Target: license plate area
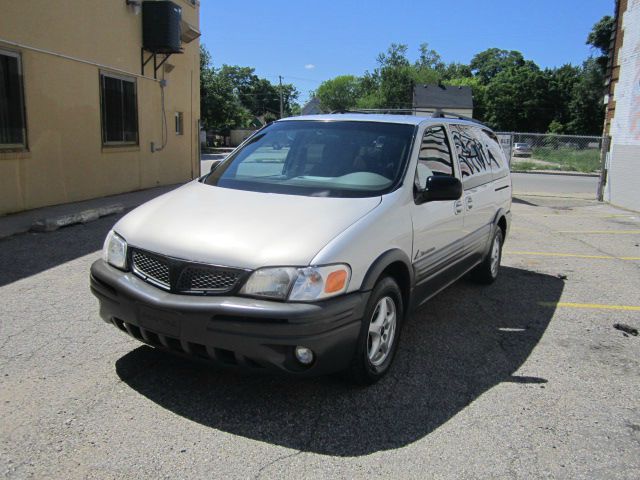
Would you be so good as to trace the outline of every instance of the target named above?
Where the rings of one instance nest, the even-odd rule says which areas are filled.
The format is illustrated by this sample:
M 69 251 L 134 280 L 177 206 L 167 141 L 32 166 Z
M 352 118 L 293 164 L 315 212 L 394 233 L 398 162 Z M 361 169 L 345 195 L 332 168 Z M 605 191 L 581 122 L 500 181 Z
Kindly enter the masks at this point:
M 173 337 L 180 338 L 181 328 L 181 319 L 179 314 L 164 311 L 143 306 L 140 306 L 138 316 L 141 327 L 148 330 Z

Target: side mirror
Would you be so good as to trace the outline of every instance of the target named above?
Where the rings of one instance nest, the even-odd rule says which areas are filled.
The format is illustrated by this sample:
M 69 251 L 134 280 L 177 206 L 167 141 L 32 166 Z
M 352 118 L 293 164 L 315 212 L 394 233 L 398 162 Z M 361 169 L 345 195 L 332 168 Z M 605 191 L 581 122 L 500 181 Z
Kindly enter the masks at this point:
M 210 172 L 208 173 L 211 173 L 219 166 L 222 161 L 223 160 L 213 160 L 210 168 Z
M 463 190 L 462 184 L 460 180 L 454 177 L 448 176 L 429 176 L 426 181 L 425 189 L 417 192 L 416 202 L 420 204 L 432 201 L 438 201 L 457 200 L 462 196 Z

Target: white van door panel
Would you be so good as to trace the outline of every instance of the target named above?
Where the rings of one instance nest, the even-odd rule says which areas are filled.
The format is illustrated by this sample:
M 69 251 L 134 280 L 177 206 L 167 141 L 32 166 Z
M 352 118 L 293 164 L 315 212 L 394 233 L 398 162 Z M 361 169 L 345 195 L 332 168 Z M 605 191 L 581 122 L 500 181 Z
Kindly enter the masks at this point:
M 436 201 L 411 205 L 414 236 L 412 261 L 415 275 L 417 304 L 424 302 L 446 284 L 447 278 L 463 273 L 464 247 L 462 243 L 464 236 L 464 207 L 463 198 L 456 201 Z M 429 125 L 421 136 L 418 163 L 415 174 L 415 188 L 424 187 L 426 180 L 429 176 L 449 175 L 459 178 L 459 173 L 452 150 L 447 128 L 443 125 Z
M 467 235 L 467 247 L 475 252 L 476 260 L 486 252 L 494 218 L 497 208 L 490 160 L 487 154 L 486 148 L 480 136 L 480 129 L 467 125 L 453 125 L 451 129 L 460 167 L 464 192 L 464 229 Z

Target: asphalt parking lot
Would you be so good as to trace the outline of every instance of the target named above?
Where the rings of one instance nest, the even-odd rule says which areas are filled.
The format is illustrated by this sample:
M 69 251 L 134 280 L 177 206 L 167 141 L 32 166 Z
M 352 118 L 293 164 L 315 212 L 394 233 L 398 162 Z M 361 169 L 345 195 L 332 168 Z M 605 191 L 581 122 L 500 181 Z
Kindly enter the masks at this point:
M 505 246 L 502 274 L 494 286 L 480 287 L 463 279 L 444 291 L 408 320 L 395 366 L 389 376 L 372 388 L 354 388 L 339 377 L 299 380 L 219 372 L 162 354 L 133 340 L 98 319 L 97 302 L 88 290 L 88 267 L 99 255 L 104 237 L 117 216 L 48 233 L 19 235 L 0 241 L 0 471 L 5 478 L 360 478 L 584 478 L 637 479 L 640 471 L 640 338 L 613 328 L 616 322 L 640 328 L 640 215 L 581 199 L 521 196 L 513 202 L 513 228 Z

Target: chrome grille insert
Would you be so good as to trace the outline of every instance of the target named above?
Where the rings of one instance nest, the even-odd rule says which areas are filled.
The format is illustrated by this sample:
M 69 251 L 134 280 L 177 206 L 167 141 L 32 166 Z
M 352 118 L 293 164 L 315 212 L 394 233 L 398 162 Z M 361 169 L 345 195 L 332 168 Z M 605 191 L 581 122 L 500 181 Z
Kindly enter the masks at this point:
M 190 262 L 149 252 L 135 248 L 131 248 L 130 259 L 133 273 L 145 281 L 158 287 L 175 293 L 196 294 L 207 294 L 218 295 L 228 293 L 234 290 L 249 272 L 248 270 Z
M 150 254 L 138 250 L 134 250 L 132 256 L 132 267 L 133 273 L 139 276 L 150 283 L 165 289 L 170 289 L 170 271 L 168 262 L 160 257 L 150 255 Z
M 232 290 L 242 276 L 242 272 L 239 271 L 227 270 L 217 267 L 186 267 L 182 273 L 178 285 L 178 289 L 182 291 L 200 292 L 213 291 L 220 293 Z

